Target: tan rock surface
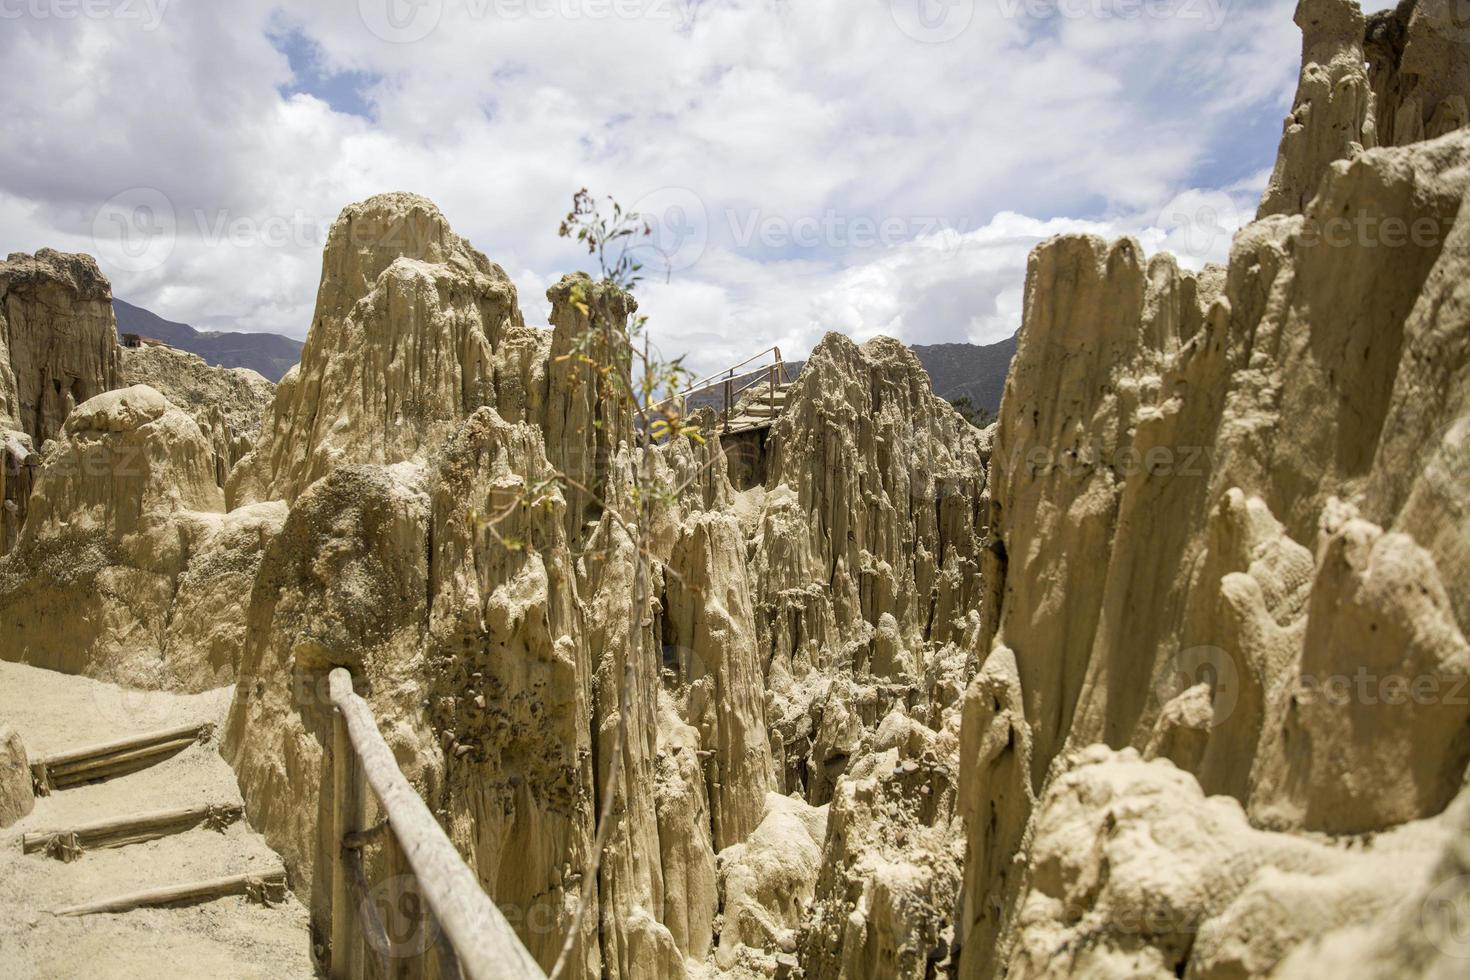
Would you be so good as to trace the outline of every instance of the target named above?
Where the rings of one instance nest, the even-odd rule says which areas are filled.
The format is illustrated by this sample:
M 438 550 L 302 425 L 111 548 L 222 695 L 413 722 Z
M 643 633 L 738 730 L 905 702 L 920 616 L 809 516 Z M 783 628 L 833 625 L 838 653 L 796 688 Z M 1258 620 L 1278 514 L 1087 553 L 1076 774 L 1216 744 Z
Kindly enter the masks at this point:
M 1310 107 L 1290 130 L 1262 214 L 1239 232 L 1228 269 L 1182 274 L 1166 256 L 1144 262 L 1135 243 L 1064 237 L 1044 243 L 1031 256 L 1025 319 L 995 435 L 981 649 L 988 652 L 966 695 L 960 805 L 968 838 L 960 974 L 1264 976 L 1315 935 L 1407 915 L 1415 878 L 1435 854 L 1464 776 L 1467 132 L 1391 148 L 1353 147 L 1362 66 L 1352 5 L 1305 2 L 1303 92 Z M 1416 868 L 1402 888 L 1374 891 L 1376 855 L 1343 856 L 1350 834 L 1381 842 L 1383 866 Z M 1209 884 L 1216 868 L 1238 868 L 1239 854 L 1307 854 L 1326 846 L 1325 865 L 1258 864 Z M 1123 828 L 1141 812 L 1119 783 L 1143 778 L 1148 798 L 1166 792 L 1138 838 Z M 1137 917 L 1159 911 L 1166 925 L 1139 927 Z
M 502 331 L 521 325 L 514 287 L 505 273 L 453 232 L 436 206 L 416 194 L 383 194 L 344 210 L 329 232 L 315 313 L 300 364 L 282 379 L 260 435 L 260 443 L 231 480 L 231 503 L 278 499 L 292 501 L 313 482 L 342 465 L 387 464 L 423 458 L 440 445 L 475 407 L 494 404 L 493 346 Z
M 747 839 L 718 853 L 723 920 L 716 963 L 726 969 L 737 963 L 737 950 L 743 946 L 773 952 L 795 950 L 796 932 L 806 916 L 820 871 L 828 814 L 827 807 L 811 807 L 801 800 L 772 793 L 766 798 L 763 819 Z
M 251 449 L 276 386 L 250 369 L 211 366 L 198 355 L 164 346 L 146 345 L 140 348 L 120 348 L 119 380 L 122 385 L 147 384 L 192 415 L 213 446 L 218 484 L 223 488 L 230 469 Z
M 0 432 L 0 557 L 9 552 L 18 541 L 24 524 L 36 467 L 40 464 L 31 438 L 23 432 L 6 430 Z
M 1330 163 L 1350 157 L 1363 148 L 1363 130 L 1372 120 L 1372 101 L 1363 47 L 1366 21 L 1355 0 L 1300 0 L 1294 18 L 1303 35 L 1302 70 L 1291 114 L 1287 118 L 1274 170 L 1256 216 L 1301 213 L 1315 192 Z
M 109 284 L 91 257 L 42 249 L 33 256 L 15 252 L 0 264 L 0 557 L 12 549 L 19 539 L 34 478 L 35 451 L 60 434 L 62 424 L 75 406 L 118 385 L 117 338 Z
M 266 504 L 225 514 L 211 445 L 194 420 L 153 389 L 140 385 L 105 393 L 77 407 L 41 458 L 27 521 L 16 548 L 0 562 L 0 658 L 151 688 L 198 692 L 233 681 L 239 667 L 246 625 L 243 617 L 265 542 L 279 531 L 286 510 L 280 504 Z
M 1298 945 L 1338 929 L 1373 925 L 1411 901 L 1446 842 L 1447 828 L 1435 822 L 1407 825 L 1361 846 L 1252 829 L 1238 800 L 1203 796 L 1193 778 L 1166 761 L 1143 762 L 1132 749 L 1114 753 L 1097 745 L 1069 762 L 1068 771 L 1051 784 L 1039 805 L 1030 852 L 1030 888 L 1016 910 L 1015 943 L 999 952 L 1007 977 L 1123 976 L 1164 978 L 1181 975 L 1215 978 L 1270 975 Z
M 4 426 L 27 434 L 37 447 L 58 435 L 73 407 L 117 386 L 117 337 L 110 285 L 90 256 L 41 249 L 34 256 L 13 252 L 0 267 L 0 420 L 8 420 Z
M 34 796 L 27 752 L 20 736 L 11 726 L 0 727 L 0 828 L 8 827 L 29 814 L 34 806 Z

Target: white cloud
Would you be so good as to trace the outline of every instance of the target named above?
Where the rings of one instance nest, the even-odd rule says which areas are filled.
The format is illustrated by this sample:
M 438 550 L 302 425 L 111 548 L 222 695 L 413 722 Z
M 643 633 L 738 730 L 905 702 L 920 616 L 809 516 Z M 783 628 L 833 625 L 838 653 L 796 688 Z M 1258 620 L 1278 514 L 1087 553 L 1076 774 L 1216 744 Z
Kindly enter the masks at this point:
M 544 286 L 586 259 L 554 232 L 578 186 L 629 201 L 694 200 L 705 248 L 667 284 L 647 283 L 642 301 L 668 354 L 689 350 L 696 366 L 713 367 L 771 341 L 800 354 L 824 329 L 895 333 L 912 342 L 999 339 L 1017 323 L 1026 249 L 1062 227 L 1142 234 L 1145 244 L 1208 252 L 1221 246 L 1202 221 L 1249 197 L 1235 184 L 1270 164 L 1270 144 L 1241 148 L 1231 134 L 1246 125 L 1273 132 L 1295 81 L 1299 36 L 1279 2 L 1192 0 L 1170 17 L 1118 18 L 1099 0 L 1065 0 L 1069 16 L 1031 0 L 958 0 L 942 10 L 970 17 L 962 34 L 944 43 L 924 43 L 925 23 L 902 14 L 914 0 L 409 0 L 340 0 L 285 10 L 266 0 L 173 0 L 151 32 L 135 19 L 34 16 L 63 0 L 0 0 L 0 11 L 21 10 L 0 32 L 0 82 L 12 96 L 0 121 L 0 252 L 49 246 L 100 253 L 118 295 L 206 329 L 266 329 L 301 336 L 309 325 L 324 232 L 342 206 L 382 190 L 415 190 L 436 200 L 459 231 L 514 274 L 529 321 L 544 317 Z M 117 243 L 92 236 L 103 202 L 138 187 L 158 189 L 172 212 L 176 237 L 161 264 L 140 269 L 107 260 Z M 315 43 L 316 73 L 359 72 L 373 119 L 335 112 L 270 41 L 293 28 Z M 439 19 L 419 41 L 394 44 L 372 33 L 388 6 Z M 1219 17 L 1185 17 L 1202 3 Z

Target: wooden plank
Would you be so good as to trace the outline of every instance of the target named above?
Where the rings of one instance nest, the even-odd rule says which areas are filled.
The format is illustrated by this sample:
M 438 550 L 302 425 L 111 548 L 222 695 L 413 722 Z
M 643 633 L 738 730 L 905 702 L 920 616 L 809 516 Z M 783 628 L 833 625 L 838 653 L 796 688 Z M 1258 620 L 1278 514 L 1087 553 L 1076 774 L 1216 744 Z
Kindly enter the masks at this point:
M 354 976 L 353 917 L 345 843 L 347 834 L 360 828 L 352 825 L 353 796 L 352 779 L 356 766 L 356 758 L 349 739 L 345 721 L 339 711 L 334 714 L 331 759 L 333 785 L 327 845 L 330 862 L 331 906 L 330 975 L 335 980 L 351 980 Z
M 225 803 L 201 805 L 142 813 L 78 826 L 70 829 L 27 833 L 22 836 L 22 853 L 42 851 L 63 860 L 72 860 L 82 849 L 120 847 L 186 831 L 207 821 L 222 828 L 242 817 L 243 809 L 240 805 Z
M 463 975 L 474 980 L 545 980 L 545 974 L 480 885 L 425 804 L 405 778 L 376 725 L 369 706 L 353 692 L 350 672 L 340 667 L 331 672 L 329 682 L 331 701 L 340 711 L 365 777 L 377 796 L 382 809 L 425 898 L 453 947 Z
M 268 902 L 278 895 L 283 899 L 287 881 L 286 870 L 279 868 L 257 873 L 249 873 L 173 886 L 151 889 L 96 902 L 73 906 L 58 910 L 53 914 L 68 917 L 92 914 L 124 912 L 139 908 L 196 903 L 234 895 L 244 895 Z
M 209 722 L 191 724 L 119 740 L 79 748 L 32 760 L 30 764 L 34 790 L 38 796 L 47 796 L 52 789 L 136 770 L 159 762 L 166 755 L 180 750 L 212 733 L 215 725 Z
M 214 725 L 210 722 L 195 722 L 190 724 L 118 740 L 65 751 L 47 756 L 42 760 L 52 769 L 71 763 L 141 748 L 163 742 L 171 742 L 185 737 L 196 739 L 212 732 Z
M 110 775 L 149 767 L 195 744 L 196 740 L 192 738 L 182 738 L 172 741 L 159 743 L 135 749 L 131 751 L 69 763 L 59 769 L 47 764 L 48 777 L 51 786 L 59 788 L 66 784 L 105 778 Z
M 374 903 L 363 867 L 361 851 L 343 847 L 342 858 L 349 880 L 354 887 L 355 907 L 359 913 L 359 919 L 363 925 L 368 944 L 376 953 L 381 976 L 386 978 L 391 976 L 389 957 L 391 945 Z

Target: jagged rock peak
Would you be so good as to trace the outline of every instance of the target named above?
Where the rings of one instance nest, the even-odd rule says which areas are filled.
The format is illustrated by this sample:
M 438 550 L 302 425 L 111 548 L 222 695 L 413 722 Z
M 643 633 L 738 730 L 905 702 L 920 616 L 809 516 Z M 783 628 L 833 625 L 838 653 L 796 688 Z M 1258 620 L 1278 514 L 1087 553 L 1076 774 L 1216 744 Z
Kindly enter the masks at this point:
M 1331 165 L 1377 146 L 1403 146 L 1441 136 L 1470 123 L 1470 32 L 1458 18 L 1453 0 L 1402 0 L 1395 9 L 1377 12 L 1365 18 L 1356 0 L 1301 0 L 1294 17 L 1304 36 L 1301 73 L 1292 111 L 1286 120 L 1276 163 L 1256 217 L 1303 213 Z
M 481 405 L 495 405 L 495 348 L 504 332 L 522 327 L 514 286 L 505 272 L 453 231 L 435 204 L 414 194 L 383 194 L 345 209 L 331 230 L 325 250 L 315 314 L 298 368 L 283 378 L 261 433 L 261 444 L 229 477 L 230 504 L 267 499 L 293 500 L 310 484 L 341 465 L 399 462 L 419 458 L 439 447 L 458 424 Z
M 1323 174 L 1333 161 L 1350 157 L 1363 148 L 1363 132 L 1371 117 L 1371 97 L 1362 47 L 1365 22 L 1356 0 L 1301 0 L 1294 18 L 1303 35 L 1301 74 L 1291 113 L 1286 119 L 1275 166 L 1256 217 L 1301 212 L 1314 193 Z
M 420 195 L 404 192 L 383 193 L 344 208 L 330 230 L 323 257 L 323 285 L 329 281 L 342 292 L 336 295 L 323 291 L 318 298 L 318 317 L 323 311 L 323 303 L 364 296 L 385 269 L 401 258 L 436 264 L 452 264 L 509 282 L 502 270 L 452 230 L 447 218 L 433 201 Z

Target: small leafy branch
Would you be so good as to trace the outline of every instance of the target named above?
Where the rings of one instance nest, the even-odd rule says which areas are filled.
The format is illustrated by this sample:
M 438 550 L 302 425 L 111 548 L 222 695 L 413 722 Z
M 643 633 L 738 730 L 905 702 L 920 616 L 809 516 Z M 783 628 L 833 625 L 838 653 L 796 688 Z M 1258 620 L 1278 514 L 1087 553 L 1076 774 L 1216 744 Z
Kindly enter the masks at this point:
M 577 347 L 562 360 L 575 360 L 597 373 L 621 399 L 620 408 L 632 408 L 641 431 L 656 441 L 686 436 L 701 444 L 704 436 L 683 415 L 679 393 L 692 376 L 683 364 L 683 356 L 665 361 L 654 353 L 646 329 L 647 315 L 636 314 L 625 328 L 594 315 L 582 284 L 573 287 L 572 301 L 581 313 L 593 320 L 595 329 L 579 336 Z M 631 294 L 642 279 L 643 265 L 635 256 L 645 250 L 656 250 L 651 242 L 652 226 L 642 214 L 625 209 L 610 196 L 611 213 L 605 216 L 588 190 L 584 187 L 574 195 L 572 208 L 560 224 L 558 236 L 577 240 L 598 262 L 602 282 Z M 666 280 L 671 272 L 665 263 Z
M 685 437 L 703 446 L 704 433 L 684 415 L 681 393 L 693 374 L 683 366 L 683 356 L 666 361 L 657 356 L 647 335 L 647 315 L 638 314 L 624 324 L 608 318 L 599 310 L 582 282 L 573 285 L 570 302 L 594 326 L 577 337 L 570 352 L 557 358 L 557 363 L 584 369 L 571 374 L 572 385 L 579 383 L 584 371 L 594 376 L 615 402 L 615 409 L 633 413 L 640 433 L 658 443 Z M 604 215 L 592 194 L 584 187 L 574 194 L 572 208 L 559 224 L 558 237 L 575 239 L 597 260 L 601 283 L 631 295 L 643 278 L 644 265 L 634 257 L 646 250 L 658 251 L 651 243 L 652 227 L 643 215 L 626 209 L 609 196 L 611 215 Z M 503 547 L 517 551 L 527 546 L 519 539 L 500 535 L 496 527 L 523 508 L 527 510 L 546 505 L 548 486 L 544 483 L 527 489 L 515 502 L 490 514 L 473 514 L 474 521 Z M 636 474 L 631 491 L 633 502 L 671 503 L 694 481 L 660 492 Z M 595 501 L 605 511 L 610 511 L 598 488 L 588 487 L 567 473 L 558 473 L 551 482 L 558 490 L 574 487 Z M 636 524 L 623 523 L 624 530 L 637 542 Z M 592 424 L 601 428 L 601 418 Z
M 629 292 L 642 280 L 641 272 L 643 265 L 634 258 L 632 253 L 649 245 L 645 240 L 652 237 L 652 227 L 643 216 L 635 212 L 625 212 L 619 203 L 609 197 L 612 208 L 611 216 L 603 216 L 590 192 L 584 187 L 574 195 L 572 209 L 563 220 L 558 231 L 559 237 L 572 238 L 586 245 L 588 254 L 596 255 L 603 279 Z
M 589 495 L 633 542 L 634 576 L 629 618 L 632 634 L 623 653 L 622 676 L 618 688 L 618 722 L 598 815 L 595 838 L 575 915 L 548 980 L 558 980 L 566 974 L 585 918 L 596 897 L 601 861 L 615 825 L 614 809 L 623 775 L 623 755 L 632 714 L 631 696 L 642 632 L 652 628 L 651 610 L 655 577 L 652 530 L 658 508 L 676 506 L 681 493 L 701 478 L 714 455 L 681 485 L 673 487 L 658 478 L 655 443 L 684 437 L 703 445 L 703 434 L 683 416 L 680 392 L 690 376 L 679 357 L 668 361 L 658 357 L 648 337 L 646 316 L 610 316 L 581 281 L 573 286 L 571 302 L 590 323 L 569 354 L 558 359 L 569 366 L 584 369 L 597 379 L 614 412 L 631 414 L 637 422 L 634 435 L 636 462 L 630 473 L 629 499 L 632 513 L 621 513 L 598 494 L 566 474 L 557 474 L 566 483 Z M 585 187 L 574 195 L 572 208 L 560 225 L 559 236 L 581 242 L 598 262 L 601 284 L 630 294 L 642 279 L 643 265 L 635 256 L 652 247 L 650 222 L 611 199 L 611 214 L 604 214 Z

